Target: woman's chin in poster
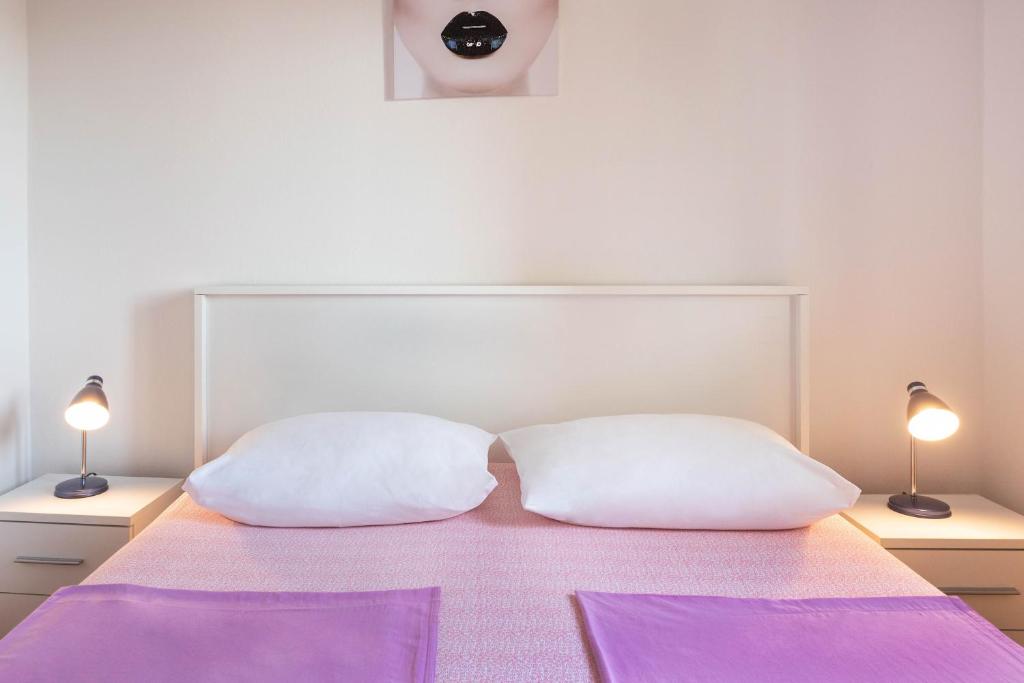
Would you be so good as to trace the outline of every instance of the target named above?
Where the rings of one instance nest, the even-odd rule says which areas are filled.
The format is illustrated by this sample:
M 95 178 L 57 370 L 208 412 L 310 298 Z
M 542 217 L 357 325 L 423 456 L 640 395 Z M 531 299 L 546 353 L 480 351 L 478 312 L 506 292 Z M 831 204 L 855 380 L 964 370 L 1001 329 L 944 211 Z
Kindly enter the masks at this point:
M 498 96 L 555 95 L 558 87 L 557 34 L 558 0 L 479 0 L 472 2 L 445 0 L 392 0 L 391 14 L 394 26 L 394 67 L 393 94 L 395 99 Z

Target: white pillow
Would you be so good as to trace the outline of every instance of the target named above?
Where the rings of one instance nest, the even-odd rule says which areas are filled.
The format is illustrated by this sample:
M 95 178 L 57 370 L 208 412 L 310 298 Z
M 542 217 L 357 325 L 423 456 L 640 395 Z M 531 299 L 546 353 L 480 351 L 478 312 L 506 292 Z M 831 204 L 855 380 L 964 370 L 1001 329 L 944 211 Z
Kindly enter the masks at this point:
M 588 526 L 680 529 L 765 530 L 802 527 L 847 508 L 857 500 L 860 490 L 828 467 L 799 452 L 788 441 L 765 426 L 733 418 L 698 415 L 637 415 L 586 419 L 561 424 L 533 426 L 500 434 L 518 469 L 522 487 L 522 503 L 525 509 L 561 521 Z
M 296 417 L 264 425 L 240 437 L 224 455 L 194 471 L 183 487 L 198 504 L 245 524 L 279 527 L 338 527 L 411 523 L 449 518 L 477 507 L 497 485 L 487 468 L 488 451 L 496 436 L 472 426 L 450 422 L 436 417 L 402 413 L 325 413 Z

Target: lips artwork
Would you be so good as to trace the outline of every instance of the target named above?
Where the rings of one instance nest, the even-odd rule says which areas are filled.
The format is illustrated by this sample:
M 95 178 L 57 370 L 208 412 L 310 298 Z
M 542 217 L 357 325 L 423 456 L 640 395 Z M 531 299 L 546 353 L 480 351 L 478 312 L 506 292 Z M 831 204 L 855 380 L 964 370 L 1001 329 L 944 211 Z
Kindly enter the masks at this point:
M 489 56 L 501 48 L 508 36 L 508 32 L 504 25 L 493 15 L 485 11 L 461 12 L 442 30 L 441 37 L 448 49 L 458 56 L 471 59 Z
M 557 32 L 558 0 L 477 0 L 478 6 L 441 0 L 385 0 L 393 3 L 394 28 L 392 34 L 394 47 L 393 78 L 389 86 L 392 99 L 424 99 L 428 98 L 533 95 L 557 95 Z

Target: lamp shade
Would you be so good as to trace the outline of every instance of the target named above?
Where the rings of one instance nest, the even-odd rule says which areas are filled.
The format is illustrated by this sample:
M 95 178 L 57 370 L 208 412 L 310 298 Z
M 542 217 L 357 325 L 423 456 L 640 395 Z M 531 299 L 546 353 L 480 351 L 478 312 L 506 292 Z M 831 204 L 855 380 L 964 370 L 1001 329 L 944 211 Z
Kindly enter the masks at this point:
M 103 390 L 103 379 L 98 376 L 91 376 L 84 387 L 75 395 L 65 412 L 65 419 L 68 424 L 81 431 L 91 431 L 101 428 L 106 425 L 109 419 L 109 408 L 106 395 Z
M 936 441 L 944 439 L 952 435 L 958 430 L 960 422 L 958 417 L 949 407 L 946 403 L 929 392 L 924 382 L 913 382 L 908 387 L 909 397 L 907 412 L 908 429 L 914 438 L 925 441 Z

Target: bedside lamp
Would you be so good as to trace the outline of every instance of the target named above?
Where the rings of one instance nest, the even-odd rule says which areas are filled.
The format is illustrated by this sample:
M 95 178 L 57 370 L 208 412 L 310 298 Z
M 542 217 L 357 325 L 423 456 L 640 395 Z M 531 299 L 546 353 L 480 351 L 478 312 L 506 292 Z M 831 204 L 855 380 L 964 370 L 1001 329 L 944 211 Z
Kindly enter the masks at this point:
M 65 420 L 71 426 L 82 432 L 81 473 L 78 477 L 61 482 L 55 487 L 54 494 L 57 498 L 70 499 L 85 498 L 100 494 L 108 490 L 108 481 L 87 471 L 87 432 L 104 427 L 109 419 L 109 408 L 106 396 L 103 390 L 103 378 L 94 375 L 89 377 L 85 386 L 75 396 L 65 412 Z
M 957 431 L 960 423 L 957 415 L 941 400 L 929 392 L 923 382 L 911 382 L 907 389 L 910 395 L 907 411 L 908 429 L 911 435 L 911 492 L 890 496 L 887 507 L 897 512 L 910 516 L 935 519 L 949 518 L 952 514 L 949 505 L 942 501 L 931 497 L 917 495 L 916 468 L 916 440 L 937 441 L 947 438 Z

